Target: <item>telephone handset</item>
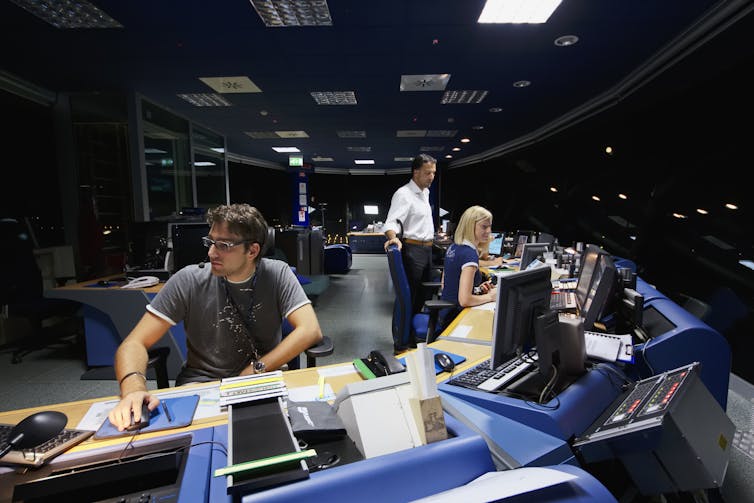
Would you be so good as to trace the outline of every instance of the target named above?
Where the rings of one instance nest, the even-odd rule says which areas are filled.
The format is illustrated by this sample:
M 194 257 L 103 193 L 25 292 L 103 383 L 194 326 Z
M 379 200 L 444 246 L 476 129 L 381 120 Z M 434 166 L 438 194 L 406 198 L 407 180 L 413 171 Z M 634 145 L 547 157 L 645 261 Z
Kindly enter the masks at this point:
M 392 355 L 384 351 L 375 350 L 370 352 L 369 356 L 364 361 L 376 376 L 384 376 L 402 372 L 406 370 L 404 365 L 396 358 Z
M 160 282 L 159 278 L 154 276 L 142 276 L 131 280 L 126 284 L 120 287 L 126 289 L 134 289 L 145 288 L 150 287 L 156 285 Z

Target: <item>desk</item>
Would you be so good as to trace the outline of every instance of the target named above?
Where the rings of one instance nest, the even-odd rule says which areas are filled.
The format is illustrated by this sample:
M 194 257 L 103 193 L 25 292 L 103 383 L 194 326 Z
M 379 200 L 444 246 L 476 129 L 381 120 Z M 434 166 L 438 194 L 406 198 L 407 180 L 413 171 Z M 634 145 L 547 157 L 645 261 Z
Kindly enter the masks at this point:
M 62 287 L 45 290 L 45 296 L 51 298 L 61 298 L 77 301 L 83 304 L 87 360 L 87 364 L 92 367 L 113 366 L 115 352 L 120 344 L 146 312 L 146 306 L 162 287 L 162 283 L 145 289 L 123 289 L 116 286 L 107 287 L 99 286 L 97 282 L 123 276 L 116 275 Z M 169 329 L 165 336 L 154 347 L 168 346 L 171 350 L 168 359 L 168 379 L 175 379 L 181 369 L 186 356 L 186 341 L 182 323 Z
M 348 244 L 350 245 L 352 253 L 375 253 L 384 254 L 384 244 L 386 240 L 384 233 L 351 232 L 347 233 L 348 239 Z

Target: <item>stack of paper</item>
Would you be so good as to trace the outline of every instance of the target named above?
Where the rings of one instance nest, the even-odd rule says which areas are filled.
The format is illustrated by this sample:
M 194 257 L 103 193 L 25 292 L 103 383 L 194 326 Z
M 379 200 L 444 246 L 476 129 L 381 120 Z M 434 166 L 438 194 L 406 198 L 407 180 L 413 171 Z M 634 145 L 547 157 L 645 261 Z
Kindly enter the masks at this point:
M 252 401 L 264 398 L 282 396 L 288 396 L 288 391 L 282 376 L 282 371 L 273 371 L 260 374 L 234 377 L 222 379 L 220 386 L 220 405 L 225 406 L 232 404 Z

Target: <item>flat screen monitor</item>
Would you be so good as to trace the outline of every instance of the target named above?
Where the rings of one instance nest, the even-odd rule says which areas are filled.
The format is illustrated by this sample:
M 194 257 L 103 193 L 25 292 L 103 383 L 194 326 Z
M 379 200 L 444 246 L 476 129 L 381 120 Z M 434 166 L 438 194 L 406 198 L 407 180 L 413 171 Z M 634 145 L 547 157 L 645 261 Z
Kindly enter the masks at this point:
M 525 245 L 529 240 L 529 234 L 518 234 L 516 238 L 516 243 L 513 256 L 515 258 L 520 258 L 523 252 L 524 243 Z
M 509 360 L 534 346 L 534 322 L 537 316 L 549 309 L 552 286 L 550 276 L 551 269 L 546 266 L 504 275 L 498 278 L 496 306 L 493 324 L 493 336 L 491 364 L 491 368 L 495 368 L 504 362 Z
M 534 260 L 539 260 L 543 263 L 545 262 L 544 253 L 550 250 L 550 245 L 547 243 L 527 243 L 523 245 L 523 250 L 521 255 L 519 269 L 524 271 Z
M 577 283 L 575 291 L 577 306 L 581 309 L 585 302 L 592 282 L 593 272 L 599 256 L 605 252 L 597 246 L 589 243 L 581 254 L 580 261 L 580 266 Z
M 606 253 L 601 253 L 598 258 L 592 276 L 592 280 L 585 300 L 580 309 L 580 315 L 584 320 L 584 330 L 593 330 L 595 322 L 602 318 L 606 314 L 606 308 L 610 302 L 616 285 L 616 279 L 617 271 L 611 256 Z
M 207 249 L 203 244 L 201 238 L 208 235 L 210 228 L 209 224 L 201 222 L 175 222 L 168 224 L 168 235 L 170 236 L 172 247 L 173 265 L 171 273 L 175 272 L 190 264 L 197 264 L 207 260 Z
M 555 241 L 555 239 L 553 235 L 548 233 L 541 232 L 537 234 L 536 241 L 538 243 L 544 243 L 552 245 Z
M 502 249 L 504 238 L 502 234 L 498 234 L 495 238 L 493 238 L 489 245 L 488 253 L 491 255 L 500 256 L 502 253 Z

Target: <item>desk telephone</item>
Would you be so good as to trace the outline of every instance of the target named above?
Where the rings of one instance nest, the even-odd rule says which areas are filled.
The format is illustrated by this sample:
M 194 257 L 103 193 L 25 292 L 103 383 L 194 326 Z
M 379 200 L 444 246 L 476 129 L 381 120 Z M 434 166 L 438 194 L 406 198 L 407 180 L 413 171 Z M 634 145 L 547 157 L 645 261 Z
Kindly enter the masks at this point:
M 361 362 L 377 377 L 389 375 L 402 372 L 406 370 L 404 365 L 395 357 L 385 351 L 374 350 L 370 352 L 367 358 L 362 358 Z

